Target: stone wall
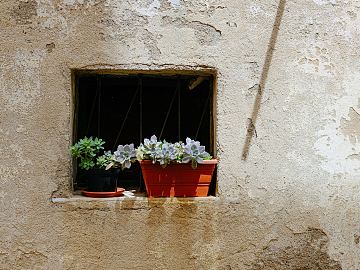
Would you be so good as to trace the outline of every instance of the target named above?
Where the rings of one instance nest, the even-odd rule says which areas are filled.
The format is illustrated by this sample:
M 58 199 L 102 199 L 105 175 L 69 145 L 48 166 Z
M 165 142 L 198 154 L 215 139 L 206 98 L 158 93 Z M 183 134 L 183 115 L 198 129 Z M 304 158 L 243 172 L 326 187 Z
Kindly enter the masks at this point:
M 356 0 L 226 0 L 138 0 L 1 0 L 0 5 L 0 180 L 0 269 L 293 269 L 360 269 L 360 256 L 360 184 L 360 2 Z M 73 105 L 71 69 L 188 70 L 217 69 L 216 142 L 220 162 L 218 168 L 218 197 L 201 199 L 136 199 L 87 201 L 74 199 L 71 186 L 71 159 L 68 149 L 71 143 Z M 65 198 L 54 203 L 51 198 Z

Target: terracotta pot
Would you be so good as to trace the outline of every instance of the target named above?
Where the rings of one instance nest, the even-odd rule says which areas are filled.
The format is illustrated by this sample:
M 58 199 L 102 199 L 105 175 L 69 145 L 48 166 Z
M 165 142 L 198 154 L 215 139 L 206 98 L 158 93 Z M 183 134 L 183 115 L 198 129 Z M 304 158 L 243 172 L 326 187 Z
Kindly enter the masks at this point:
M 207 160 L 202 164 L 198 164 L 197 168 L 193 169 L 190 164 L 169 164 L 166 168 L 162 168 L 158 163 L 154 164 L 149 160 L 144 160 L 139 162 L 140 164 L 148 196 L 151 197 L 205 197 L 207 196 L 213 172 L 217 163 L 216 159 L 211 160 Z

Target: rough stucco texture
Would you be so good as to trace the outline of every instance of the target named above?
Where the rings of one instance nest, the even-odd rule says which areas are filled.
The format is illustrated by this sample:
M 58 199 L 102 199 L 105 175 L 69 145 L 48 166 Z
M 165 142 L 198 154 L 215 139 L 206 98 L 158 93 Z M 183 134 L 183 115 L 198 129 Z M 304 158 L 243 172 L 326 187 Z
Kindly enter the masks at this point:
M 360 0 L 292 0 L 279 2 L 271 0 L 197 0 L 143 0 L 137 1 L 91 0 L 1 0 L 0 5 L 0 200 L 0 269 L 282 269 L 360 269 L 360 263 L 360 135 Z M 68 151 L 72 136 L 71 68 L 144 69 L 185 69 L 214 68 L 218 71 L 217 85 L 216 134 L 219 162 L 218 171 L 218 199 L 196 201 L 154 200 L 90 202 L 76 201 L 52 204 L 50 197 L 70 197 L 71 161 Z M 242 160 L 249 123 L 260 90 L 262 95 L 247 158 Z M 270 39 L 279 5 L 282 11 L 279 31 Z

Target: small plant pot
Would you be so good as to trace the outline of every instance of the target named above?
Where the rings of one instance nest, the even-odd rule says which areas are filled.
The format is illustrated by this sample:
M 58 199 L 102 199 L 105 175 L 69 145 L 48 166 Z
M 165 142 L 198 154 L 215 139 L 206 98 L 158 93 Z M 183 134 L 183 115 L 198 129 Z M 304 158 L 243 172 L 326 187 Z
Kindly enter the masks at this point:
M 119 175 L 120 169 L 112 169 L 108 170 L 100 169 L 92 169 L 92 170 L 85 171 L 83 176 L 87 183 L 87 191 L 94 192 L 116 192 L 117 190 L 117 180 Z
M 193 169 L 190 164 L 170 164 L 165 168 L 161 167 L 158 163 L 154 164 L 149 160 L 139 161 L 141 168 L 148 196 L 151 197 L 206 197 L 208 194 L 209 186 L 211 181 L 212 175 L 217 163 L 216 159 L 211 160 L 207 160 L 202 164 L 198 164 L 197 168 Z

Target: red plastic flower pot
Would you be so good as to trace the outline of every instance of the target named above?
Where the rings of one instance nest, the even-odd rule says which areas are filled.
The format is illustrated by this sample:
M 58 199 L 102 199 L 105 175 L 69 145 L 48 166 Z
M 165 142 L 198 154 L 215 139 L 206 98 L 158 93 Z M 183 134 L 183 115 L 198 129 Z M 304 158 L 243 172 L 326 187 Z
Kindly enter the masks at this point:
M 198 164 L 197 168 L 193 169 L 190 164 L 170 164 L 165 168 L 161 167 L 158 163 L 154 164 L 149 160 L 140 161 L 141 168 L 148 196 L 151 197 L 205 197 L 207 196 L 213 172 L 217 163 L 216 158 L 211 160 L 205 160 L 203 164 Z

